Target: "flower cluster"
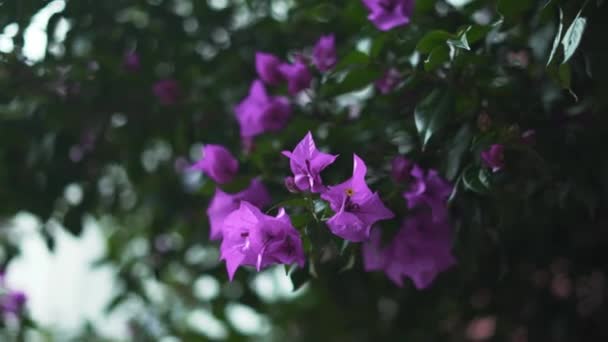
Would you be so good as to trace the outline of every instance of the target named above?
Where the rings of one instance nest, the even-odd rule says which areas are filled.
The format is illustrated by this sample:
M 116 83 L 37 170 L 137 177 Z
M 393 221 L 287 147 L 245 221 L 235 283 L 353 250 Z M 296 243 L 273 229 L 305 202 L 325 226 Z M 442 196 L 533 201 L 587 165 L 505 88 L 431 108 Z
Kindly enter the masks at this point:
M 264 52 L 257 52 L 255 58 L 255 67 L 259 79 L 253 81 L 248 96 L 239 103 L 234 109 L 240 128 L 241 137 L 247 142 L 254 137 L 263 133 L 279 131 L 285 127 L 291 115 L 291 108 L 289 99 L 284 96 L 273 96 L 268 93 L 266 86 L 276 86 L 286 82 L 289 96 L 294 96 L 311 87 L 313 77 L 308 64 L 308 58 L 299 54 L 292 63 L 283 61 L 278 57 L 272 54 Z M 331 70 L 337 62 L 337 56 L 335 48 L 335 39 L 333 34 L 321 37 L 313 49 L 312 62 L 321 73 Z
M 348 241 L 355 242 L 366 241 L 369 237 L 371 226 L 378 221 L 392 218 L 394 215 L 381 201 L 378 194 L 370 190 L 365 181 L 367 168 L 363 160 L 354 154 L 353 177 L 340 184 L 327 187 L 322 184 L 320 173 L 326 167 L 333 163 L 337 156 L 324 153 L 317 150 L 315 143 L 309 131 L 304 138 L 296 147 L 293 152 L 283 152 L 290 160 L 290 166 L 293 173 L 296 186 L 301 190 L 308 190 L 314 193 L 320 193 L 320 197 L 329 202 L 331 208 L 336 214 L 327 220 L 328 227 L 332 233 Z
M 386 247 L 381 246 L 381 232 L 376 228 L 372 233 L 371 239 L 363 246 L 364 267 L 366 271 L 383 270 L 389 278 L 399 286 L 403 286 L 403 275 L 411 278 L 417 288 L 427 288 L 438 273 L 442 272 L 454 264 L 456 259 L 451 255 L 452 233 L 448 215 L 447 201 L 452 191 L 452 186 L 434 170 L 426 170 L 401 156 L 394 159 L 392 165 L 392 177 L 397 182 L 407 182 L 409 186 L 403 195 L 412 214 L 405 219 L 401 228 L 390 243 Z
M 372 236 L 372 229 L 378 222 L 395 218 L 394 213 L 385 205 L 378 192 L 372 191 L 366 182 L 367 167 L 363 159 L 354 153 L 352 177 L 336 185 L 324 185 L 321 173 L 339 157 L 318 150 L 312 135 L 309 131 L 292 151 L 282 151 L 287 158 L 293 175 L 286 178 L 285 185 L 290 192 L 314 195 L 326 202 L 333 212 L 332 216 L 320 218 L 332 234 L 349 242 L 362 243 L 366 271 L 384 270 L 395 283 L 403 285 L 403 276 L 409 276 L 419 288 L 427 287 L 438 273 L 453 265 L 455 260 L 450 253 L 451 237 L 447 201 L 453 187 L 434 170 L 425 170 L 402 156 L 393 160 L 391 176 L 395 182 L 409 184 L 403 195 L 412 214 L 405 221 L 402 228 L 389 245 L 383 248 L 379 243 L 380 230 L 376 227 Z M 258 270 L 274 264 L 296 264 L 303 268 L 306 260 L 300 234 L 283 208 L 279 208 L 277 216 L 271 216 L 261 210 L 272 202 L 269 194 L 259 178 L 254 178 L 246 189 L 236 193 L 227 193 L 218 187 L 207 209 L 211 240 L 221 240 L 220 259 L 225 261 L 229 278 L 233 278 L 239 266 L 253 266 Z M 240 134 L 245 144 L 251 143 L 254 137 L 263 133 L 281 131 L 287 124 L 291 115 L 290 99 L 286 96 L 269 94 L 267 87 L 286 84 L 288 96 L 294 96 L 311 87 L 313 76 L 309 67 L 309 58 L 320 73 L 332 70 L 337 61 L 334 35 L 320 37 L 310 57 L 298 55 L 291 64 L 267 52 L 256 52 L 255 63 L 258 79 L 254 80 L 247 96 L 234 108 L 240 128 Z M 220 186 L 232 182 L 238 172 L 239 163 L 229 150 L 220 145 L 205 145 L 202 150 L 203 157 L 189 169 L 201 171 Z M 365 1 L 371 11 L 370 18 L 378 27 L 385 30 L 408 22 L 412 1 Z M 402 78 L 397 69 L 389 69 L 375 85 L 383 95 L 393 90 Z

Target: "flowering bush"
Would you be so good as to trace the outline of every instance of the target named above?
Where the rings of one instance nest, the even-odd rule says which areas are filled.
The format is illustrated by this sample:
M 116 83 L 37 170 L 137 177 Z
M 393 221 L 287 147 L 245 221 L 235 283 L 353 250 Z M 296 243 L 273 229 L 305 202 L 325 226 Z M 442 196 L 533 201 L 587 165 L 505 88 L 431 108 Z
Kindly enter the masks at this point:
M 49 250 L 54 250 L 53 229 L 65 229 L 78 236 L 86 219 L 94 219 L 105 233 L 106 256 L 95 264 L 115 267 L 118 291 L 106 310 L 110 313 L 137 300 L 146 310 L 130 312 L 129 340 L 157 340 L 170 336 L 185 340 L 212 338 L 282 340 L 461 340 L 554 341 L 605 340 L 605 252 L 608 241 L 603 227 L 608 191 L 608 161 L 602 148 L 606 126 L 608 76 L 605 67 L 603 1 L 466 0 L 212 1 L 168 0 L 93 2 L 55 1 L 64 5 L 45 22 L 48 42 L 42 58 L 30 55 L 25 28 L 39 5 L 1 3 L 0 94 L 0 226 L 11 227 L 15 213 L 27 211 L 39 219 Z M 10 335 L 43 328 L 31 320 L 24 293 L 0 284 L 0 325 Z M 261 276 L 277 268 L 292 280 L 294 297 L 267 300 L 255 289 Z M 254 309 L 272 323 L 266 328 L 244 333 L 227 313 L 235 301 Z M 2 265 L 9 266 L 22 245 L 9 228 L 0 231 Z M 215 335 L 184 318 L 203 308 L 224 331 Z M 222 290 L 212 296 L 197 296 L 197 280 L 208 275 Z M 103 334 L 91 329 L 78 332 L 80 338 L 96 338 Z M 162 290 L 162 301 L 150 289 L 153 284 Z

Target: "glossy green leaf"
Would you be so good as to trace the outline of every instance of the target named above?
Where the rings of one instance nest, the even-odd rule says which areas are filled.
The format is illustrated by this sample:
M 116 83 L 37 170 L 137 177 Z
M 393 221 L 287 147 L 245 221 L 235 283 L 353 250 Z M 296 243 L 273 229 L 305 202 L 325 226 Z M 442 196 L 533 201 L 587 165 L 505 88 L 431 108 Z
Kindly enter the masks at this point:
M 558 28 L 549 57 L 548 62 L 547 60 L 547 65 L 549 65 L 553 59 L 556 53 L 559 46 L 560 40 L 561 42 L 561 38 L 563 27 L 563 12 L 561 8 L 559 10 L 559 21 Z
M 446 159 L 446 168 L 445 175 L 448 180 L 454 180 L 458 174 L 461 166 L 463 156 L 470 145 L 473 133 L 470 125 L 465 123 L 458 131 L 452 140 L 448 144 Z
M 433 135 L 443 127 L 447 121 L 449 112 L 452 109 L 453 101 L 452 95 L 448 91 L 436 89 L 428 95 L 416 106 L 414 114 L 416 128 L 422 142 L 423 148 L 425 147 Z
M 456 39 L 456 36 L 448 32 L 440 30 L 436 30 L 428 33 L 419 41 L 415 49 L 422 53 L 430 53 L 439 46 L 445 45 L 446 41 L 450 39 Z
M 583 17 L 577 17 L 573 22 L 565 33 L 563 38 L 562 43 L 564 50 L 564 59 L 561 63 L 567 63 L 576 51 L 581 41 L 587 23 L 587 19 Z
M 441 45 L 433 49 L 427 58 L 424 62 L 424 67 L 425 71 L 432 71 L 438 68 L 450 59 L 450 53 L 451 49 L 446 45 Z

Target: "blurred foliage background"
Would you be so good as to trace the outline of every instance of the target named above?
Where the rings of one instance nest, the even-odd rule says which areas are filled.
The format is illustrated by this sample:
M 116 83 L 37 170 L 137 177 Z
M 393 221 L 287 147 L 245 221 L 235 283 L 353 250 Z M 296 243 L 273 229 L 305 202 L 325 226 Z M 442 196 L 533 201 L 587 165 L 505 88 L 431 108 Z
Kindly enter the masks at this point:
M 120 334 L 106 335 L 93 321 L 69 332 L 39 323 L 27 311 L 21 322 L 0 325 L 6 339 L 175 341 L 226 340 L 366 341 L 396 339 L 406 341 L 608 341 L 606 294 L 608 163 L 605 147 L 608 97 L 606 33 L 608 29 L 604 1 L 514 0 L 417 0 L 411 24 L 388 32 L 379 31 L 368 21 L 366 8 L 358 0 L 52 0 L 0 0 L 0 263 L 9 268 L 27 237 L 15 233 L 16 216 L 28 214 L 50 254 L 57 253 L 56 238 L 61 230 L 78 237 L 89 224 L 99 230 L 104 251 L 89 267 L 112 267 L 112 299 L 106 303 L 107 316 L 120 309 L 125 322 Z M 281 265 L 262 273 L 241 269 L 229 284 L 223 263 L 218 262 L 218 244 L 209 241 L 205 210 L 216 186 L 210 179 L 184 168 L 200 157 L 202 143 L 222 143 L 237 155 L 242 166 L 237 180 L 223 187 L 227 192 L 242 189 L 252 177 L 261 175 L 277 204 L 291 197 L 282 184 L 290 169 L 280 150 L 290 149 L 311 129 L 319 146 L 345 157 L 356 151 L 370 166 L 369 179 L 395 213 L 404 214 L 405 206 L 388 175 L 392 158 L 401 153 L 439 171 L 457 186 L 450 203 L 455 227 L 454 251 L 459 263 L 424 290 L 396 287 L 381 273 L 364 273 L 356 244 L 339 255 L 326 247 L 334 243 L 322 237 L 310 237 L 317 249 L 306 269 L 292 274 L 293 287 Z M 246 94 L 255 75 L 254 52 L 265 51 L 287 58 L 310 49 L 322 34 L 335 33 L 339 60 L 334 72 L 316 76 L 310 100 L 295 101 L 293 118 L 284 130 L 258 137 L 250 154 L 243 149 L 233 108 Z M 495 141 L 507 145 L 506 172 L 490 175 L 480 162 L 479 152 Z M 384 96 L 374 90 L 373 82 L 392 66 L 404 76 L 396 90 Z M 164 105 L 153 93 L 155 82 L 175 79 L 179 90 L 176 103 Z M 350 175 L 351 158 L 340 158 L 323 176 L 327 184 L 338 183 Z M 414 113 L 433 123 L 422 133 L 414 122 Z M 518 139 L 525 130 L 535 131 L 535 143 L 523 144 Z M 126 65 L 126 56 L 136 53 L 141 61 L 137 69 Z M 438 91 L 449 105 L 422 100 Z M 399 221 L 382 223 L 387 231 L 395 231 Z M 46 288 L 44 280 L 29 287 Z M 62 269 L 46 270 L 61 275 Z

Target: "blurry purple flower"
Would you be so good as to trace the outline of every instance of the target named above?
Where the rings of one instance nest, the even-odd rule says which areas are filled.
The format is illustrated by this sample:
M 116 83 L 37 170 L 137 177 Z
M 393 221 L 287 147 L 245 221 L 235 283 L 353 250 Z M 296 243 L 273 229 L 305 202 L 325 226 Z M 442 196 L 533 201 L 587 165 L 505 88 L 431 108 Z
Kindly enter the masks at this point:
M 418 289 L 426 288 L 430 285 L 437 275 L 456 263 L 451 253 L 451 229 L 447 221 L 435 222 L 428 213 L 421 212 L 407 219 L 400 230 L 387 247 L 381 247 L 381 231 L 377 227 L 372 231 L 370 240 L 364 243 L 362 248 L 364 268 L 367 271 L 384 271 L 393 282 L 399 286 L 403 286 L 403 276 L 411 278 Z
M 497 172 L 501 170 L 505 165 L 504 158 L 504 146 L 501 144 L 492 144 L 489 149 L 481 152 L 481 157 L 484 163 L 487 167 L 491 168 L 492 172 Z
M 154 94 L 162 105 L 171 105 L 176 103 L 181 93 L 180 87 L 176 80 L 172 79 L 164 79 L 156 82 L 153 87 L 153 92 Z
M 313 50 L 312 59 L 313 57 L 313 62 L 319 71 L 324 72 L 328 71 L 334 67 L 337 61 L 336 51 L 335 46 L 335 38 L 333 34 L 331 34 L 326 36 L 322 36 L 316 44 Z
M 225 260 L 230 281 L 240 265 L 255 266 L 258 271 L 272 264 L 297 264 L 302 268 L 306 262 L 299 233 L 292 225 L 289 217 L 282 207 L 276 217 L 263 214 L 258 208 L 246 201 L 242 201 L 239 208 L 228 215 L 224 222 L 223 240 L 220 249 L 221 256 L 219 260 Z
M 371 226 L 378 221 L 393 218 L 394 214 L 383 203 L 377 193 L 372 193 L 365 182 L 365 177 L 367 170 L 366 166 L 363 160 L 354 154 L 354 159 L 353 174 L 352 178 L 336 186 L 330 186 L 328 190 L 321 194 L 321 197 L 329 202 L 332 209 L 337 213 L 326 222 L 332 233 L 346 240 L 353 242 L 359 242 L 367 240 L 369 237 Z
M 279 70 L 279 65 L 282 63 L 280 59 L 274 55 L 262 52 L 257 52 L 255 58 L 255 65 L 257 73 L 260 79 L 266 83 L 270 85 L 277 85 L 285 80 L 285 79 Z
M 368 18 L 379 30 L 386 31 L 390 30 L 396 27 L 409 24 L 414 7 L 414 0 L 363 0 L 363 4 L 367 7 L 370 12 Z
M 292 64 L 284 63 L 279 66 L 279 70 L 288 83 L 288 90 L 289 94 L 294 95 L 305 89 L 309 88 L 312 80 L 312 76 L 307 66 L 301 58 L 299 58 Z
M 393 90 L 401 80 L 401 75 L 398 70 L 394 68 L 390 68 L 390 69 L 386 71 L 382 77 L 375 82 L 375 86 L 379 90 L 381 94 L 387 94 Z
M 202 149 L 202 158 L 190 167 L 191 170 L 196 170 L 204 172 L 209 177 L 219 184 L 223 184 L 228 183 L 233 180 L 237 173 L 239 165 L 235 157 L 224 147 L 220 145 L 207 144 Z
M 287 98 L 278 96 L 274 97 L 269 96 L 266 91 L 264 84 L 259 80 L 255 80 L 252 85 L 248 96 L 235 107 L 236 116 L 240 125 L 241 135 L 245 139 L 250 138 L 268 131 L 272 132 L 281 130 L 286 125 L 291 113 L 291 109 Z
M 554 296 L 559 299 L 565 299 L 569 298 L 572 292 L 573 285 L 571 279 L 568 275 L 564 274 L 558 274 L 553 277 L 551 284 L 551 291 Z
M 0 293 L 0 312 L 7 314 L 16 316 L 20 315 L 24 308 L 27 300 L 27 296 L 23 292 L 19 291 L 14 291 L 8 290 L 3 293 Z
M 0 270 L 0 313 L 10 315 L 20 315 L 25 305 L 27 298 L 25 294 L 21 291 L 14 291 L 6 287 L 5 280 L 5 274 L 3 270 Z
M 451 184 L 441 177 L 436 170 L 432 170 L 425 171 L 417 165 L 413 165 L 410 174 L 412 177 L 409 189 L 403 193 L 403 197 L 407 200 L 408 208 L 412 209 L 417 208 L 426 207 L 430 208 L 434 222 L 441 221 L 446 219 L 448 215 L 447 201 L 452 192 L 453 188 Z
M 136 52 L 133 51 L 129 52 L 124 55 L 123 64 L 125 68 L 129 71 L 133 72 L 137 72 L 140 68 L 140 58 L 139 56 Z
M 467 338 L 473 341 L 484 341 L 489 339 L 494 336 L 496 328 L 496 316 L 487 316 L 485 317 L 477 318 L 470 321 L 466 330 L 466 334 Z
M 393 159 L 391 166 L 391 175 L 393 179 L 396 183 L 404 182 L 410 179 L 410 173 L 413 167 L 414 167 L 414 163 L 408 159 L 402 156 L 398 156 Z
M 524 131 L 521 135 L 521 142 L 525 144 L 531 145 L 535 143 L 536 139 L 536 131 L 532 129 L 531 129 Z
M 270 196 L 266 188 L 257 177 L 251 181 L 248 188 L 235 194 L 228 194 L 217 188 L 206 212 L 210 223 L 210 240 L 218 240 L 222 238 L 222 229 L 224 220 L 228 214 L 237 209 L 238 209 L 241 201 L 246 201 L 253 205 L 262 208 L 270 204 L 271 200 Z
M 321 192 L 324 188 L 320 175 L 321 171 L 334 162 L 337 156 L 321 152 L 317 149 L 311 133 L 309 131 L 305 137 L 301 140 L 292 152 L 287 151 L 283 151 L 282 154 L 290 159 L 290 167 L 294 175 L 294 181 L 297 188 L 302 191 L 310 191 L 314 193 Z

